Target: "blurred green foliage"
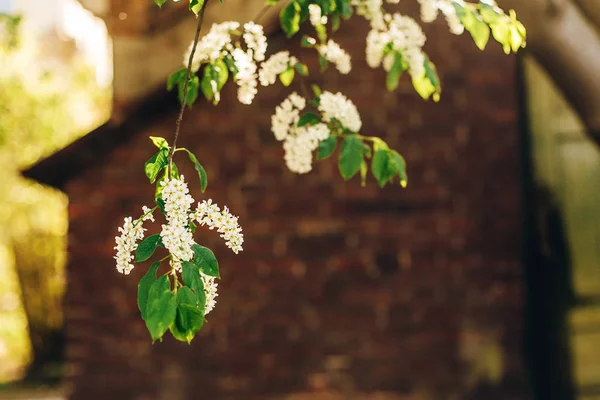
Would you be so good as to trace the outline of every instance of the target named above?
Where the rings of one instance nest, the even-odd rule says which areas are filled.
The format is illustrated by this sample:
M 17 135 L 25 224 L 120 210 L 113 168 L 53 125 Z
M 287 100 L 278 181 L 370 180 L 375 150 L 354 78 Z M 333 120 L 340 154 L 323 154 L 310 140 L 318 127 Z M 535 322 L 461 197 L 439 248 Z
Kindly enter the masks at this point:
M 65 286 L 64 268 L 66 255 L 67 199 L 64 194 L 22 178 L 19 171 L 60 149 L 106 120 L 110 111 L 111 92 L 97 85 L 93 70 L 75 55 L 66 56 L 54 47 L 44 55 L 42 46 L 20 29 L 20 18 L 2 15 L 0 19 L 0 125 L 0 190 L 4 205 L 0 210 L 0 264 L 0 383 L 18 380 L 24 377 L 34 381 L 49 382 L 60 379 L 63 329 L 62 298 Z M 69 46 L 69 42 L 56 45 Z

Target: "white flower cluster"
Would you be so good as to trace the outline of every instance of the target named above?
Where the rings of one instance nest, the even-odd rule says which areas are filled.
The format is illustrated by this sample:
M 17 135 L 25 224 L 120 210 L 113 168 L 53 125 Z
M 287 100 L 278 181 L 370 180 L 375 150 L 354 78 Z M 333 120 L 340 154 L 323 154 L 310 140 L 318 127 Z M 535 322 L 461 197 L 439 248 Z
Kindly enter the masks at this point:
M 372 29 L 383 29 L 385 28 L 383 4 L 383 0 L 351 0 L 351 4 L 356 7 L 356 14 L 362 16 L 370 22 Z M 393 4 L 398 4 L 400 0 L 386 0 L 386 3 Z
M 232 215 L 226 206 L 222 210 L 210 200 L 199 203 L 196 211 L 191 211 L 191 205 L 194 201 L 182 174 L 179 179 L 172 179 L 163 183 L 161 195 L 164 201 L 164 210 L 166 215 L 167 223 L 162 225 L 162 230 L 160 234 L 162 243 L 172 256 L 170 262 L 172 270 L 181 271 L 181 261 L 189 261 L 195 256 L 191 247 L 195 244 L 189 222 L 196 220 L 200 225 L 204 225 L 219 232 L 229 248 L 235 253 L 242 251 L 243 237 L 242 230 L 238 223 L 238 217 Z M 143 216 L 133 222 L 131 217 L 125 218 L 123 227 L 118 229 L 121 234 L 115 238 L 117 253 L 115 257 L 118 272 L 128 275 L 134 267 L 132 263 L 134 257 L 133 253 L 138 246 L 137 241 L 144 239 L 143 221 L 149 220 L 154 222 L 153 209 L 143 206 Z M 206 275 L 200 271 L 200 276 L 203 282 L 206 297 L 205 316 L 215 307 L 217 294 L 217 284 L 214 277 Z
M 326 45 L 322 45 L 318 47 L 319 53 L 328 61 L 334 64 L 340 73 L 344 74 L 348 74 L 351 70 L 351 59 L 350 55 L 337 44 L 337 43 L 330 39 Z
M 235 79 L 239 87 L 238 92 L 238 100 L 243 104 L 250 105 L 257 93 L 257 88 L 258 84 L 257 79 L 257 66 L 249 53 L 239 48 L 235 48 L 232 54 L 234 62 L 238 70 L 235 76 Z
M 231 42 L 231 32 L 239 28 L 240 23 L 231 21 L 221 23 L 212 25 L 208 33 L 202 37 L 197 46 L 192 63 L 192 71 L 197 73 L 202 63 L 209 62 L 213 62 L 223 57 L 226 51 L 230 51 L 234 48 Z M 193 41 L 184 56 L 183 65 L 187 67 L 191 51 L 193 46 Z
M 418 0 L 421 7 L 421 18 L 423 22 L 430 23 L 437 19 L 439 10 L 444 15 L 447 22 L 452 33 L 459 35 L 463 33 L 465 29 L 460 20 L 453 5 L 451 0 Z M 496 4 L 493 0 L 489 0 L 487 4 L 494 5 Z
M 299 60 L 295 57 L 290 55 L 288 51 L 281 51 L 274 54 L 266 61 L 261 64 L 261 68 L 259 72 L 259 80 L 262 86 L 268 86 L 274 84 L 278 75 L 286 71 L 289 67 L 293 67 Z
M 300 112 L 306 107 L 306 99 L 294 92 L 283 101 L 280 105 L 276 107 L 276 111 L 272 118 L 272 130 L 277 140 L 284 142 L 283 146 L 285 153 L 284 159 L 288 168 L 295 173 L 302 174 L 307 173 L 312 170 L 312 152 L 318 148 L 320 142 L 326 139 L 329 135 L 329 129 L 326 124 L 321 123 L 311 126 L 297 127 Z
M 248 50 L 252 51 L 252 56 L 255 61 L 260 62 L 264 61 L 267 48 L 267 39 L 264 33 L 263 26 L 253 22 L 249 22 L 244 25 L 244 31 L 243 38 L 246 43 Z
M 339 92 L 335 94 L 326 91 L 321 94 L 318 108 L 322 115 L 322 120 L 326 123 L 328 123 L 335 119 L 341 123 L 346 128 L 354 132 L 359 132 L 362 126 L 362 122 L 357 109 L 353 102 Z
M 313 26 L 323 25 L 327 24 L 327 17 L 322 15 L 322 12 L 320 6 L 316 4 L 310 4 L 309 7 L 309 17 L 310 21 Z
M 418 76 L 423 75 L 425 56 L 422 50 L 426 38 L 421 28 L 415 20 L 407 16 L 396 13 L 392 15 L 388 14 L 384 16 L 385 27 L 382 29 L 372 29 L 367 36 L 367 41 L 366 56 L 367 62 L 372 68 L 376 68 L 383 64 L 385 70 L 389 72 L 394 60 L 394 53 L 397 51 L 401 53 L 404 60 L 407 62 L 409 71 L 413 76 Z M 392 52 L 386 55 L 385 48 L 391 43 Z
M 201 202 L 192 216 L 201 226 L 207 225 L 211 230 L 215 228 L 220 235 L 226 242 L 226 245 L 236 254 L 243 250 L 242 245 L 244 240 L 241 228 L 238 223 L 238 217 L 232 215 L 226 206 L 222 210 L 210 200 Z
M 214 277 L 209 276 L 204 274 L 200 271 L 200 276 L 202 280 L 206 299 L 204 315 L 206 315 L 213 310 L 216 304 L 216 297 L 218 296 L 217 291 L 217 284 Z
M 114 248 L 118 252 L 114 257 L 118 272 L 128 276 L 134 267 L 132 263 L 134 258 L 133 253 L 137 247 L 137 241 L 144 239 L 144 230 L 142 220 L 132 221 L 131 217 L 125 218 L 123 227 L 119 227 L 118 230 L 122 235 L 115 237 L 116 245 Z
M 216 61 L 230 54 L 237 69 L 234 79 L 239 87 L 238 92 L 238 100 L 244 104 L 251 104 L 257 92 L 258 68 L 256 62 L 264 61 L 267 48 L 267 40 L 262 26 L 251 22 L 244 24 L 244 30 L 242 36 L 246 45 L 246 50 L 232 43 L 231 34 L 241 26 L 238 22 L 229 21 L 217 24 L 213 24 L 208 33 L 199 41 L 192 63 L 192 71 L 197 73 L 202 63 Z M 184 57 L 184 66 L 186 66 L 193 46 L 193 41 Z
M 178 262 L 185 261 L 190 261 L 193 257 L 192 245 L 195 245 L 192 232 L 189 226 L 189 216 L 191 205 L 194 201 L 184 180 L 183 174 L 179 179 L 173 179 L 163 182 L 162 197 L 165 203 L 164 207 L 167 223 L 162 225 L 162 230 L 160 234 L 162 242 L 174 258 L 178 270 L 180 266 Z

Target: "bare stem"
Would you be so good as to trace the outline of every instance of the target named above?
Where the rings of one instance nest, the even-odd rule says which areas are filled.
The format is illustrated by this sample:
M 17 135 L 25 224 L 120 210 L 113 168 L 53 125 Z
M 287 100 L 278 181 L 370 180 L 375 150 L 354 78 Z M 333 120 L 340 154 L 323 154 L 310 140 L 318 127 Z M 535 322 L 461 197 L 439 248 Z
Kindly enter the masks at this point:
M 168 158 L 168 169 L 167 174 L 168 180 L 171 176 L 172 159 L 176 148 L 177 140 L 180 133 L 180 129 L 185 109 L 188 90 L 189 88 L 189 80 L 191 75 L 192 63 L 198 43 L 201 30 L 204 18 L 204 13 L 209 0 L 205 0 L 202 5 L 198 18 L 198 22 L 193 44 L 188 61 L 186 76 L 183 92 L 183 97 L 178 117 L 176 121 L 176 125 L 173 142 L 170 151 Z

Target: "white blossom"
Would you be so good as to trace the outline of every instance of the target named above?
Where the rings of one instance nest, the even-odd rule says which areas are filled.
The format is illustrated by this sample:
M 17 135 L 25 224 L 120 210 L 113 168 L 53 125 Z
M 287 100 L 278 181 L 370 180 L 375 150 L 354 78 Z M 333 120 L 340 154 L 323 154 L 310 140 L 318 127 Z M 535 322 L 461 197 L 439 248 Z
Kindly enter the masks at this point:
M 272 125 L 272 131 L 275 137 L 279 141 L 284 141 L 286 138 L 296 126 L 299 119 L 299 112 L 305 108 L 306 104 L 306 99 L 300 96 L 295 92 L 294 92 L 283 101 L 280 105 L 276 107 L 275 112 L 271 119 Z
M 369 32 L 367 38 L 366 57 L 368 65 L 374 68 L 379 67 L 383 61 L 385 70 L 389 70 L 393 62 L 394 53 L 399 51 L 407 63 L 409 72 L 414 76 L 419 76 L 423 73 L 425 56 L 421 49 L 425 43 L 426 38 L 421 28 L 415 20 L 407 16 L 396 13 L 384 16 L 386 28 L 381 30 L 373 29 Z M 391 45 L 391 53 L 384 57 L 385 49 Z
M 154 216 L 153 216 L 152 212 L 153 210 L 146 206 L 143 206 L 142 211 L 143 209 L 143 211 L 142 221 L 150 220 L 151 222 L 155 222 Z
M 288 135 L 285 140 L 283 146 L 285 153 L 284 159 L 288 168 L 293 172 L 300 174 L 309 173 L 312 169 L 312 152 L 318 148 L 320 142 L 329 136 L 329 128 L 324 123 L 319 123 L 315 125 L 307 127 L 295 128 L 293 135 Z
M 214 62 L 228 55 L 232 57 L 237 69 L 234 78 L 238 85 L 238 100 L 244 104 L 251 104 L 257 92 L 257 72 L 258 68 L 256 62 L 264 61 L 267 47 L 267 40 L 262 26 L 251 22 L 245 24 L 242 36 L 248 50 L 243 50 L 239 45 L 233 46 L 231 37 L 232 33 L 241 25 L 237 22 L 229 21 L 218 24 L 213 24 L 209 31 L 199 42 L 192 63 L 192 71 L 197 72 L 203 62 Z M 187 65 L 193 42 L 184 57 L 184 65 Z
M 189 216 L 191 205 L 194 201 L 185 182 L 183 174 L 179 179 L 173 178 L 163 183 L 164 186 L 161 194 L 164 201 L 164 207 L 167 223 L 162 225 L 162 230 L 160 234 L 162 242 L 174 258 L 181 261 L 190 261 L 193 257 L 193 252 L 191 247 L 195 244 L 192 232 L 189 226 Z
M 326 45 L 318 46 L 319 53 L 328 61 L 333 63 L 341 74 L 348 74 L 351 70 L 351 59 L 350 55 L 337 44 L 337 43 L 330 39 Z
M 232 55 L 238 71 L 235 76 L 235 79 L 239 87 L 238 92 L 238 100 L 243 104 L 251 104 L 257 92 L 257 88 L 258 84 L 257 79 L 257 66 L 251 55 L 240 48 L 235 48 L 232 53 Z
M 288 168 L 293 172 L 303 174 L 312 170 L 312 152 L 318 148 L 320 142 L 328 137 L 330 133 L 327 125 L 323 123 L 318 123 L 312 126 L 297 127 L 300 112 L 306 107 L 306 99 L 294 92 L 283 101 L 276 109 L 275 113 L 272 117 L 272 130 L 277 140 L 283 141 L 283 147 L 285 152 L 284 159 Z
M 318 108 L 322 115 L 323 122 L 328 123 L 335 119 L 341 123 L 346 128 L 354 132 L 359 132 L 362 126 L 362 122 L 357 109 L 353 102 L 339 92 L 335 94 L 326 91 L 321 94 Z
M 450 30 L 453 34 L 459 35 L 463 33 L 465 29 L 458 16 L 451 0 L 418 0 L 421 7 L 421 19 L 427 23 L 433 22 L 437 17 L 439 12 L 441 11 L 445 18 L 449 26 Z M 495 4 L 494 0 L 489 0 L 487 4 Z
M 216 297 L 218 296 L 217 291 L 217 283 L 215 282 L 215 278 L 204 274 L 200 271 L 200 276 L 203 282 L 203 285 L 206 298 L 204 315 L 206 315 L 213 310 L 216 304 Z
M 267 48 L 267 40 L 264 31 L 263 26 L 257 24 L 253 22 L 249 22 L 244 25 L 244 32 L 243 37 L 248 49 L 252 51 L 252 55 L 254 60 L 260 62 L 265 60 L 265 56 Z
M 439 0 L 418 0 L 420 6 L 420 10 L 421 20 L 426 23 L 430 23 L 437 19 L 439 9 L 438 4 Z
M 444 15 L 450 29 L 451 33 L 458 35 L 462 34 L 464 31 L 464 26 L 461 22 L 451 1 L 449 0 L 440 0 L 438 3 L 438 8 Z
M 383 0 L 352 0 L 351 4 L 356 7 L 356 14 L 362 16 L 371 23 L 371 29 L 384 29 L 385 25 L 383 17 L 383 9 L 382 11 Z
M 310 21 L 313 26 L 324 25 L 327 23 L 327 17 L 322 15 L 322 12 L 320 6 L 316 4 L 310 4 L 308 9 L 309 11 L 309 17 Z
M 236 254 L 243 250 L 242 245 L 244 240 L 241 228 L 238 223 L 238 217 L 231 214 L 229 210 L 226 206 L 222 210 L 210 200 L 199 203 L 193 217 L 201 226 L 207 225 L 211 230 L 215 229 L 226 242 L 226 246 L 230 248 Z
M 268 60 L 262 63 L 259 73 L 259 80 L 262 86 L 266 86 L 274 84 L 278 75 L 282 73 L 290 67 L 293 67 L 298 61 L 296 57 L 290 55 L 288 51 L 281 51 L 271 56 Z
M 212 25 L 208 33 L 202 37 L 197 46 L 192 63 L 192 71 L 197 73 L 202 63 L 209 62 L 213 62 L 221 58 L 224 54 L 224 50 L 231 47 L 231 32 L 239 28 L 239 22 L 229 21 Z M 193 41 L 184 56 L 183 65 L 187 67 L 190 54 L 193 46 Z
M 119 273 L 127 275 L 131 272 L 134 267 L 132 263 L 134 259 L 133 253 L 137 248 L 137 242 L 143 239 L 145 230 L 142 226 L 143 222 L 140 220 L 132 221 L 132 217 L 125 217 L 123 226 L 118 228 L 118 230 L 122 235 L 115 237 L 116 246 L 113 248 L 118 251 L 114 258 L 116 261 L 116 267 Z

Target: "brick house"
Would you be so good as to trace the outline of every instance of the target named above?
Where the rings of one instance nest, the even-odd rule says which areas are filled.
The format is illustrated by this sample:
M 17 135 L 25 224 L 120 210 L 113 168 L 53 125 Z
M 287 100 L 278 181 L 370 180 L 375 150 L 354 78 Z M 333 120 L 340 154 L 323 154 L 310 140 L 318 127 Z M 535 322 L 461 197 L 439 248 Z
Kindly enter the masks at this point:
M 67 388 L 73 399 L 531 399 L 523 340 L 525 308 L 523 248 L 526 242 L 523 164 L 516 57 L 505 56 L 496 42 L 480 53 L 467 35 L 457 37 L 449 34 L 443 21 L 426 27 L 428 42 L 425 49 L 438 66 L 444 92 L 440 103 L 422 102 L 406 77 L 395 93 L 384 92 L 385 74 L 368 68 L 364 60 L 366 25 L 357 19 L 343 25 L 336 38 L 353 56 L 354 72 L 346 77 L 331 71 L 313 81 L 332 91 L 341 90 L 358 105 L 365 133 L 380 135 L 407 158 L 410 186 L 379 189 L 372 178 L 365 188 L 356 179 L 344 184 L 332 159 L 316 163 L 311 175 L 294 175 L 283 165 L 283 150 L 270 131 L 270 114 L 288 92 L 278 85 L 260 90 L 253 106 L 238 104 L 232 85 L 227 85 L 218 108 L 202 102 L 186 113 L 179 143 L 197 154 L 210 176 L 207 196 L 239 213 L 246 239 L 244 252 L 234 257 L 213 234 L 197 238 L 215 251 L 221 266 L 220 296 L 205 328 L 189 347 L 168 339 L 152 346 L 136 305 L 136 285 L 145 268 L 137 267 L 129 278 L 116 273 L 112 259 L 115 233 L 123 217 L 136 212 L 153 198 L 153 189 L 144 177 L 143 166 L 154 150 L 147 136 L 171 137 L 178 103 L 162 90 L 142 93 L 142 101 L 130 101 L 132 88 L 115 87 L 117 109 L 113 120 L 26 172 L 28 176 L 61 189 L 69 195 L 69 236 L 68 287 L 65 301 Z M 291 50 L 304 56 L 313 71 L 318 64 L 315 56 L 294 41 Z M 270 52 L 288 45 L 284 37 L 274 32 Z M 119 59 L 115 58 L 115 84 L 122 85 L 128 80 L 119 74 Z M 112 27 L 117 57 L 119 28 Z M 186 177 L 196 176 L 187 165 L 181 168 Z M 196 186 L 191 185 L 195 199 L 204 198 Z M 124 33 L 129 39 L 142 31 Z

